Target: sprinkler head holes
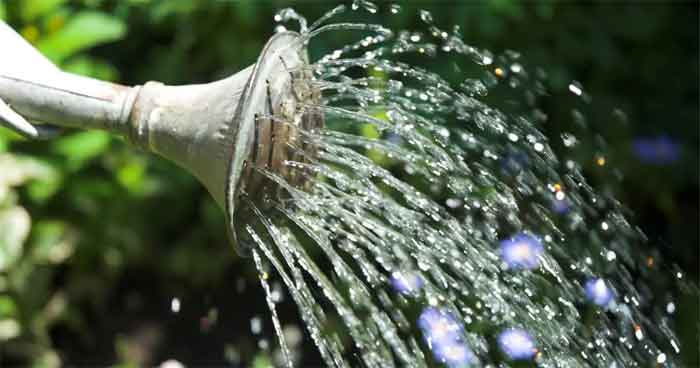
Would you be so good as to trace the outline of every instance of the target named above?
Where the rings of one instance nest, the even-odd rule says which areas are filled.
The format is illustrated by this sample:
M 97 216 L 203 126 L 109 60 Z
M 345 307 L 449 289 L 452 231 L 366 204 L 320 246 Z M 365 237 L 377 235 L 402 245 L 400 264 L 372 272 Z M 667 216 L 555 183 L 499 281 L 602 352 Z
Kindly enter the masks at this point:
M 302 176 L 298 169 L 293 170 L 285 163 L 289 160 L 304 160 L 304 156 L 313 152 L 313 148 L 302 143 L 302 133 L 323 127 L 323 117 L 318 108 L 308 108 L 320 103 L 320 92 L 312 87 L 306 52 L 300 35 L 293 32 L 283 32 L 275 35 L 269 40 L 255 64 L 226 79 L 204 85 L 168 86 L 155 82 L 146 83 L 138 93 L 130 117 L 129 137 L 132 142 L 176 162 L 194 174 L 206 187 L 226 213 L 230 238 L 241 252 L 243 248 L 235 235 L 255 215 L 247 204 L 252 203 L 259 208 L 264 208 L 278 196 L 281 188 L 269 176 L 274 176 L 289 185 L 298 186 L 302 184 Z
M 198 178 L 225 212 L 231 237 L 235 241 L 235 227 L 247 223 L 254 214 L 241 209 L 241 203 L 254 203 L 259 209 L 268 206 L 278 195 L 280 183 L 297 187 L 303 184 L 304 173 L 288 165 L 287 161 L 303 161 L 315 151 L 302 137 L 304 131 L 312 131 L 323 126 L 323 117 L 319 108 L 321 92 L 313 86 L 303 37 L 294 32 L 280 32 L 270 39 L 255 64 L 227 78 L 207 84 L 168 86 L 158 82 L 148 82 L 142 86 L 127 87 L 62 72 L 37 52 L 9 27 L 0 22 L 0 39 L 15 47 L 18 52 L 0 60 L 0 122 L 29 137 L 40 137 L 44 125 L 33 126 L 23 119 L 59 126 L 88 129 L 101 129 L 125 136 L 134 144 L 177 163 Z
M 281 188 L 259 171 L 264 170 L 295 187 L 303 186 L 305 180 L 302 172 L 286 164 L 287 161 L 307 161 L 306 155 L 314 155 L 315 147 L 302 139 L 302 133 L 318 130 L 324 126 L 323 115 L 319 107 L 321 103 L 321 92 L 312 83 L 312 74 L 308 64 L 308 56 L 299 35 L 293 32 L 283 32 L 272 37 L 263 50 L 254 67 L 238 104 L 233 124 L 237 129 L 235 140 L 231 146 L 235 148 L 229 167 L 225 201 L 230 233 L 236 243 L 235 228 L 242 225 L 234 216 L 241 204 L 242 197 L 246 197 L 260 208 L 267 207 L 266 201 L 278 199 Z M 248 208 L 242 216 L 254 216 Z

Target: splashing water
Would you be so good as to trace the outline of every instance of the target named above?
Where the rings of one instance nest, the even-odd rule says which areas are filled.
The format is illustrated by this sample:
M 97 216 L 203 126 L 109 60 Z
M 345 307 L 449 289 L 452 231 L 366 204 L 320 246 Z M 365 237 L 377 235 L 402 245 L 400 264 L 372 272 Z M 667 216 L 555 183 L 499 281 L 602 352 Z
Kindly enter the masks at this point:
M 348 13 L 380 14 L 384 9 L 366 1 L 356 1 L 349 7 L 339 6 L 308 27 L 305 18 L 288 8 L 277 14 L 276 21 L 297 20 L 306 43 L 331 31 L 355 32 L 359 39 L 321 57 L 311 64 L 312 85 L 294 87 L 318 89 L 322 94 L 322 104 L 299 104 L 296 109 L 323 113 L 327 126 L 321 130 L 302 131 L 302 139 L 287 148 L 303 159 L 284 162 L 288 169 L 305 178 L 307 185 L 299 187 L 261 166 L 256 173 L 283 190 L 261 202 L 244 201 L 239 222 L 238 239 L 250 246 L 284 355 L 289 356 L 267 281 L 271 277 L 282 279 L 325 363 L 331 367 L 425 367 L 439 363 L 450 367 L 479 366 L 525 361 L 548 367 L 676 365 L 680 345 L 672 330 L 672 313 L 659 307 L 670 295 L 655 295 L 649 284 L 673 277 L 653 270 L 648 262 L 638 259 L 645 236 L 626 221 L 624 208 L 609 194 L 589 186 L 577 161 L 577 142 L 587 134 L 584 110 L 591 100 L 581 85 L 573 81 L 569 87 L 573 108 L 570 122 L 560 122 L 561 135 L 551 138 L 542 128 L 547 117 L 539 107 L 547 97 L 545 73 L 527 70 L 513 51 L 497 56 L 464 43 L 457 27 L 450 32 L 439 29 L 428 11 L 418 13 L 429 32 L 392 31 L 380 25 L 329 21 Z M 460 84 L 426 69 L 447 62 Z M 606 169 L 604 152 L 595 159 L 600 169 Z M 388 16 L 403 10 L 391 4 L 385 9 Z

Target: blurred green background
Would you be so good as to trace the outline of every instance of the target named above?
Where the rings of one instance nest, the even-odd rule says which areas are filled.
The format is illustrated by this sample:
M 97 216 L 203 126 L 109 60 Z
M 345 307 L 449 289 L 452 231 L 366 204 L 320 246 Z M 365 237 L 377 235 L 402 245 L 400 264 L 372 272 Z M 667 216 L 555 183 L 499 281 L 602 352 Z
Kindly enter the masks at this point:
M 3 129 L 0 133 L 0 366 L 115 365 L 157 365 L 169 359 L 196 365 L 266 366 L 275 361 L 274 340 L 264 298 L 251 260 L 237 257 L 226 240 L 223 215 L 205 191 L 191 176 L 164 160 L 139 152 L 100 132 L 72 132 L 49 142 L 29 142 Z M 528 64 L 541 66 L 550 76 L 553 92 L 565 90 L 571 80 L 579 80 L 601 109 L 619 108 L 626 113 L 626 124 L 612 126 L 602 119 L 589 122 L 591 130 L 606 138 L 611 162 L 622 174 L 619 195 L 650 239 L 650 254 L 659 253 L 679 265 L 693 281 L 698 279 L 698 5 L 694 2 L 620 2 L 616 4 L 536 1 L 491 0 L 487 1 L 409 1 L 389 22 L 398 28 L 419 27 L 418 9 L 428 9 L 439 25 L 460 25 L 467 43 L 499 53 L 507 49 L 519 50 Z M 64 70 L 127 84 L 156 80 L 171 84 L 205 82 L 226 76 L 254 62 L 265 41 L 273 34 L 275 11 L 291 5 L 312 21 L 335 5 L 329 1 L 289 1 L 0 0 L 0 16 Z M 697 303 L 681 302 L 683 341 L 688 342 L 685 359 L 690 366 L 697 362 Z M 293 302 L 286 300 L 278 306 L 290 337 L 303 335 Z M 309 339 L 296 343 L 304 367 L 320 362 Z M 311 51 L 316 55 L 329 48 L 321 40 Z

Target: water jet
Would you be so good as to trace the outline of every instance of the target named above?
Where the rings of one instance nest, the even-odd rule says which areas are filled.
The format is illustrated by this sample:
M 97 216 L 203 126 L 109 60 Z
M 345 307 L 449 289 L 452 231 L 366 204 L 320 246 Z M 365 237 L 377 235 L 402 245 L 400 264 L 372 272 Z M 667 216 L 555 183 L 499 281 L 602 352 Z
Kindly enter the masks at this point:
M 58 103 L 31 104 L 33 96 L 1 95 L 20 115 L 61 126 L 94 127 L 116 132 L 138 145 L 169 157 L 196 174 L 227 213 L 231 233 L 246 236 L 257 268 L 284 361 L 279 365 L 292 365 L 269 282 L 284 284 L 326 366 L 347 367 L 506 365 L 519 360 L 545 367 L 631 366 L 679 353 L 678 342 L 670 326 L 673 315 L 648 312 L 664 301 L 644 284 L 657 274 L 636 259 L 643 237 L 628 223 L 618 202 L 611 195 L 590 186 L 569 151 L 558 151 L 539 124 L 547 118 L 537 105 L 546 98 L 543 73 L 532 73 L 515 52 L 497 56 L 464 43 L 458 29 L 441 30 L 427 11 L 419 13 L 429 32 L 389 29 L 377 24 L 328 22 L 350 9 L 374 15 L 379 9 L 373 3 L 357 0 L 350 8 L 339 6 L 311 25 L 291 8 L 279 12 L 276 21 L 298 21 L 300 34 L 283 31 L 271 40 L 256 65 L 225 80 L 206 86 L 166 87 L 154 82 L 124 91 L 100 84 L 94 115 L 76 113 L 67 120 L 64 105 L 75 95 L 62 95 Z M 292 48 L 330 31 L 360 32 L 357 42 L 345 44 L 311 63 Z M 455 84 L 437 73 L 440 55 L 465 79 Z M 572 106 L 589 103 L 582 85 L 571 83 Z M 35 138 L 50 134 L 22 122 L 16 122 L 15 129 Z M 525 97 L 522 109 L 516 109 L 518 93 Z M 405 61 L 427 61 L 427 68 Z M 6 121 L 21 116 L 6 113 Z

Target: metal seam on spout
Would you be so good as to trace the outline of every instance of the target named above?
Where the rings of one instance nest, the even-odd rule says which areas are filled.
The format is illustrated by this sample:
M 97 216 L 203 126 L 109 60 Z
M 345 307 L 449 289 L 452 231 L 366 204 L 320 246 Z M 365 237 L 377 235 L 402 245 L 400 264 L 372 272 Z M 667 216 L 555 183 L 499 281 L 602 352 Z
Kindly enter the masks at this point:
M 18 83 L 24 83 L 32 85 L 40 88 L 44 88 L 81 97 L 103 101 L 108 102 L 114 102 L 110 99 L 81 93 L 74 91 L 68 89 L 60 88 L 46 84 L 28 80 L 23 78 L 18 78 L 7 75 L 0 75 L 0 78 L 4 78 L 12 80 Z
M 134 100 L 134 91 L 129 87 L 62 72 L 55 71 L 34 80 L 26 77 L 4 74 L 0 75 L 0 97 L 18 113 L 27 119 L 67 127 L 75 127 L 87 129 L 104 129 L 115 133 L 124 134 L 125 117 L 131 110 L 130 105 Z

